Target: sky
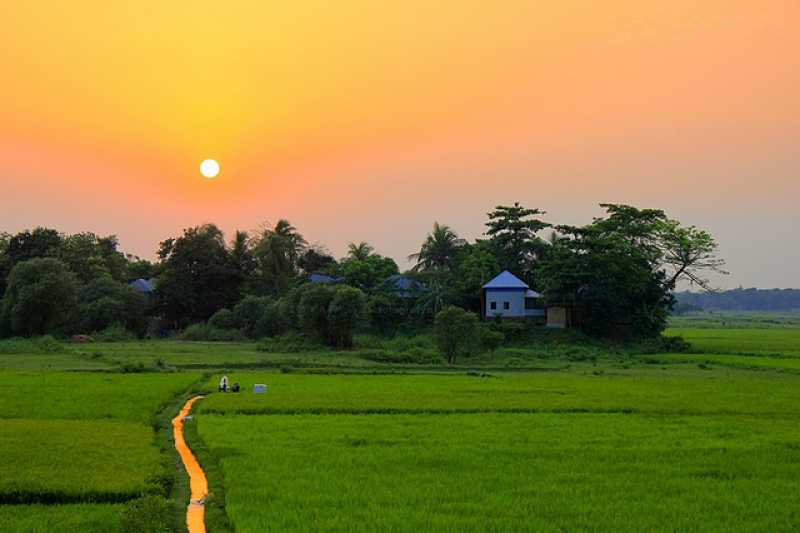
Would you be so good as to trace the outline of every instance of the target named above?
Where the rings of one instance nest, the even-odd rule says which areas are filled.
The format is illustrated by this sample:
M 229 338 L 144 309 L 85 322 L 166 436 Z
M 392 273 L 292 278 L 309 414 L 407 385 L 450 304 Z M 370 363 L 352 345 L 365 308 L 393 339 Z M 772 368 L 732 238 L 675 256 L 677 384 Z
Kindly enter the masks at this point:
M 405 267 L 435 221 L 449 225 L 467 239 L 481 237 L 488 212 L 496 205 L 518 202 L 545 210 L 548 222 L 582 224 L 601 214 L 599 203 L 622 203 L 664 209 L 671 217 L 709 230 L 717 239 L 731 275 L 714 280 L 719 287 L 800 287 L 800 31 L 800 3 L 795 0 L 737 1 L 479 1 L 465 0 L 249 2 L 196 0 L 192 2 L 55 0 L 5 3 L 0 46 L 0 231 L 14 232 L 38 226 L 118 235 L 122 250 L 152 259 L 159 242 L 191 226 L 214 221 L 230 235 L 287 217 L 311 242 L 323 244 L 340 257 L 349 242 L 366 241 Z M 218 159 L 222 172 L 212 180 L 199 175 L 201 160 Z

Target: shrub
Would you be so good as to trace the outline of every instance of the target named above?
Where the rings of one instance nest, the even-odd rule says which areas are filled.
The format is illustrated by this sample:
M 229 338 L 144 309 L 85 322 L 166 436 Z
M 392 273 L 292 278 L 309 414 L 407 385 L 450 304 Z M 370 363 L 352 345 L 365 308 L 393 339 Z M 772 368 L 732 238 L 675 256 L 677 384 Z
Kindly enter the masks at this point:
M 353 344 L 353 334 L 356 327 L 363 316 L 365 305 L 365 297 L 361 290 L 346 286 L 340 286 L 333 290 L 335 294 L 328 308 L 328 340 L 331 345 L 340 348 L 351 348 Z
M 246 340 L 241 331 L 234 329 L 223 329 L 215 328 L 207 324 L 200 323 L 194 324 L 186 328 L 179 336 L 180 339 L 194 341 L 229 341 L 227 342 Z
M 285 313 L 284 306 L 279 302 L 272 302 L 265 308 L 252 333 L 253 337 L 270 337 L 284 334 L 288 329 L 289 325 Z
M 446 307 L 436 315 L 434 326 L 435 338 L 440 351 L 446 358 L 449 364 L 455 363 L 457 355 L 461 353 L 469 353 L 474 345 L 478 326 L 478 319 L 476 315 L 453 305 Z
M 304 330 L 311 335 L 315 336 L 320 342 L 327 342 L 329 335 L 328 308 L 335 295 L 332 287 L 324 284 L 315 284 L 302 294 L 298 308 L 298 313 L 300 321 Z
M 263 334 L 257 331 L 260 323 L 266 310 L 272 303 L 269 298 L 247 295 L 233 308 L 233 315 L 235 326 L 244 332 L 250 338 L 262 336 Z
M 210 317 L 207 324 L 212 328 L 221 330 L 236 329 L 238 326 L 234 316 L 234 313 L 228 309 L 224 308 L 219 310 Z
M 479 338 L 482 349 L 493 354 L 501 346 L 505 340 L 505 335 L 502 331 L 497 331 L 489 327 L 484 326 L 480 326 L 479 331 Z
M 258 351 L 270 353 L 293 353 L 325 350 L 326 348 L 305 335 L 296 333 L 291 333 L 274 337 L 263 338 L 255 347 Z
M 172 515 L 172 506 L 171 502 L 162 496 L 152 495 L 147 495 L 130 501 L 124 509 L 122 531 L 125 533 L 161 533 L 171 531 Z
M 126 329 L 120 324 L 114 324 L 100 331 L 95 332 L 91 335 L 94 340 L 98 342 L 122 342 L 135 340 L 136 336 L 131 332 Z

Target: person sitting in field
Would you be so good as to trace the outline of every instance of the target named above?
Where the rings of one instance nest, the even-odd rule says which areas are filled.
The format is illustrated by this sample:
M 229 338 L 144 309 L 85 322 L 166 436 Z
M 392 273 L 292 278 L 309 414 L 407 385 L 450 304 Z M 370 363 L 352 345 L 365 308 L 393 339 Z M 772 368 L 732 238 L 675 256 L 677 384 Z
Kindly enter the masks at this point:
M 231 387 L 231 392 L 236 393 L 238 393 L 240 390 L 240 386 L 238 382 L 237 383 L 233 383 Z
M 220 381 L 218 390 L 221 392 L 227 392 L 228 390 L 228 380 L 227 376 L 223 376 Z

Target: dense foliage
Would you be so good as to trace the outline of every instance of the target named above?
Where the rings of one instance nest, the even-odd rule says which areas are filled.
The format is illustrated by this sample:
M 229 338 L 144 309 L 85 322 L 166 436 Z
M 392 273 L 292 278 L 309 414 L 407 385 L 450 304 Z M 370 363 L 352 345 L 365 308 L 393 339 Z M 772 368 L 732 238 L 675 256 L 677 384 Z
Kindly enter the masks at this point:
M 506 268 L 542 294 L 542 304 L 569 307 L 574 325 L 595 336 L 621 338 L 658 336 L 674 303 L 672 294 L 677 283 L 684 280 L 708 288 L 704 272 L 722 272 L 713 238 L 705 231 L 681 225 L 659 210 L 604 204 L 607 215 L 584 226 L 553 225 L 540 219 L 545 212 L 516 204 L 497 207 L 487 214 L 485 237 L 470 243 L 449 226 L 437 222 L 410 259 L 416 265 L 402 275 L 394 259 L 378 254 L 368 242 L 350 243 L 346 257 L 337 260 L 320 245 L 311 245 L 291 223 L 284 219 L 251 234 L 237 230 L 230 242 L 213 223 L 185 229 L 180 236 L 160 242 L 155 263 L 118 252 L 116 236 L 100 237 L 88 232 L 67 236 L 52 229 L 38 228 L 13 235 L 0 234 L 0 331 L 1 335 L 86 334 L 113 331 L 113 337 L 180 334 L 184 339 L 203 340 L 257 339 L 286 334 L 305 335 L 312 341 L 339 348 L 351 348 L 356 331 L 392 336 L 399 332 L 431 327 L 437 316 L 457 318 L 450 326 L 435 326 L 438 332 L 477 320 L 483 285 Z M 491 351 L 515 336 L 485 328 L 472 336 L 482 340 L 476 344 Z M 442 341 L 442 353 L 451 361 L 462 349 Z M 539 234 L 547 228 L 555 229 L 546 239 Z

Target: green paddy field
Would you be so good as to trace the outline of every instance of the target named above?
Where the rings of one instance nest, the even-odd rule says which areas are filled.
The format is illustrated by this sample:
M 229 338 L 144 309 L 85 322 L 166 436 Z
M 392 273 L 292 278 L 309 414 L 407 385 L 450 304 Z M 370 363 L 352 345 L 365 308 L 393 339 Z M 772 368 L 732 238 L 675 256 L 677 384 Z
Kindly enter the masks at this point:
M 693 347 L 686 353 L 609 354 L 584 360 L 554 358 L 551 351 L 533 346 L 515 350 L 511 366 L 501 353 L 494 359 L 463 360 L 456 366 L 379 363 L 359 353 L 263 354 L 252 344 L 161 341 L 52 346 L 0 342 L 0 531 L 142 531 L 142 501 L 167 504 L 169 516 L 159 527 L 180 530 L 187 497 L 186 478 L 172 451 L 169 421 L 185 398 L 205 392 L 187 425 L 188 439 L 209 476 L 211 495 L 207 503 L 208 531 L 791 531 L 800 527 L 800 328 L 791 321 L 695 324 L 682 320 L 666 334 L 683 336 Z M 215 392 L 222 374 L 243 386 L 239 394 Z M 268 384 L 267 394 L 253 394 L 254 383 Z

